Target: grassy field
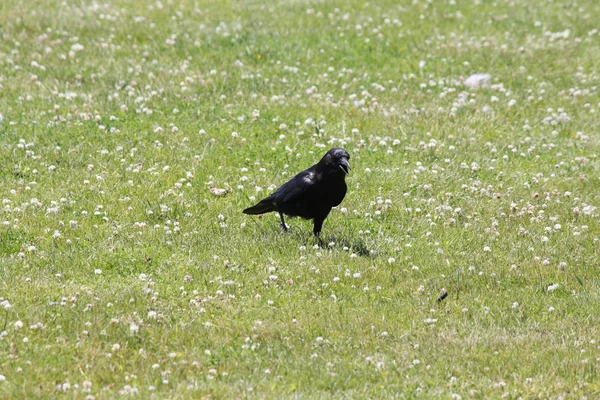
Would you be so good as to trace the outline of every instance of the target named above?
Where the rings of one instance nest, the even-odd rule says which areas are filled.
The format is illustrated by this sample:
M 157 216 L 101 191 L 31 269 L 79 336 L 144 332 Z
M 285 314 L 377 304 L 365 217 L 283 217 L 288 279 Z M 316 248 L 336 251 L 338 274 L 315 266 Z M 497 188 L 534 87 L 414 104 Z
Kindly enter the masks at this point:
M 598 398 L 600 394 L 600 190 L 600 72 L 600 3 L 594 0 L 570 2 L 542 0 L 343 1 L 89 0 L 2 0 L 0 12 L 0 398 L 284 398 Z M 290 232 L 282 234 L 275 214 L 252 218 L 240 212 L 313 163 L 332 147 L 343 147 L 352 155 L 347 197 L 323 224 L 324 247 L 316 245 L 310 221 L 289 219 Z M 475 72 L 491 74 L 490 85 L 470 89 L 463 81 Z M 446 290 L 448 298 L 435 301 Z

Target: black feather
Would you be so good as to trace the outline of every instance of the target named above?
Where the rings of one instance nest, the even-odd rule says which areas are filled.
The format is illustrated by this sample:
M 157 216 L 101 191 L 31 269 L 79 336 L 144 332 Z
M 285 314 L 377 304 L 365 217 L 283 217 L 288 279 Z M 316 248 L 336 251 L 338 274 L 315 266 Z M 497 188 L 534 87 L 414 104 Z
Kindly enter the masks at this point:
M 254 206 L 244 209 L 243 212 L 245 214 L 254 215 L 263 214 L 269 212 L 276 211 L 276 210 L 273 203 L 267 199 L 265 199 L 260 202 Z
M 440 297 L 438 297 L 437 302 L 441 302 L 442 301 L 446 298 L 447 298 L 448 294 L 448 292 L 444 291 Z

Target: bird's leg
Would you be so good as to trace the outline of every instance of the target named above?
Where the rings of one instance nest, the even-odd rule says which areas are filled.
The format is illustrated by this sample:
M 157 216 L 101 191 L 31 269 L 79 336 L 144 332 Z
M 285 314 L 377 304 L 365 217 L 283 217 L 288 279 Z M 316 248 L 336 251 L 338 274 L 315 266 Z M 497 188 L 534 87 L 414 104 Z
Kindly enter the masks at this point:
M 319 215 L 314 217 L 314 223 L 313 232 L 315 236 L 315 237 L 320 238 L 320 234 L 324 220 L 326 219 L 329 214 L 331 209 L 327 209 L 329 210 L 325 210 Z
M 319 218 L 315 218 L 314 221 L 313 234 L 314 232 L 315 237 L 319 238 L 320 240 L 320 234 L 324 220 L 324 217 L 323 219 Z
M 319 246 L 322 248 L 326 247 L 325 241 L 322 239 L 320 235 L 322 226 L 324 219 L 319 219 L 315 218 L 314 221 L 314 225 L 313 232 Z
M 285 222 L 284 217 L 282 212 L 279 212 L 280 217 L 281 221 L 280 225 L 284 232 L 287 232 L 288 230 L 288 229 Z

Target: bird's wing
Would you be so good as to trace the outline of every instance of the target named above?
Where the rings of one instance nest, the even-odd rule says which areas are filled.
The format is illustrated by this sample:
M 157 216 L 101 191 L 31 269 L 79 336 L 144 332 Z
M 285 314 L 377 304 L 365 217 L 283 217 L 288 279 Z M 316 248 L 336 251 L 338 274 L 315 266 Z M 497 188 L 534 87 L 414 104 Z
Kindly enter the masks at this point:
M 285 203 L 293 200 L 315 186 L 315 172 L 311 169 L 303 171 L 295 176 L 283 185 L 272 195 L 277 203 Z

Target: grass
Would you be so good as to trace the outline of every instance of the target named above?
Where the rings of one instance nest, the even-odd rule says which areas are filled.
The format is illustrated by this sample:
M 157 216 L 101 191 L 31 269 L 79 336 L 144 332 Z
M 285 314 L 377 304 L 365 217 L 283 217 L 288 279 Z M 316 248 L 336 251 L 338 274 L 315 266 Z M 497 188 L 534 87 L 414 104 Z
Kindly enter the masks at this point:
M 0 398 L 10 398 L 264 398 L 594 398 L 600 395 L 599 359 L 599 137 L 599 4 L 592 0 L 571 3 L 540 1 L 403 2 L 321 1 L 103 1 L 6 0 L 0 3 L 0 282 Z M 311 237 L 312 223 L 292 218 L 290 233 L 281 234 L 276 214 L 255 218 L 240 211 L 316 161 L 330 147 L 343 147 L 352 155 L 347 197 L 324 223 L 324 248 Z M 461 83 L 473 73 L 490 73 L 493 85 L 472 90 Z M 211 194 L 210 187 L 230 190 L 224 197 Z M 435 301 L 446 290 L 448 298 Z

